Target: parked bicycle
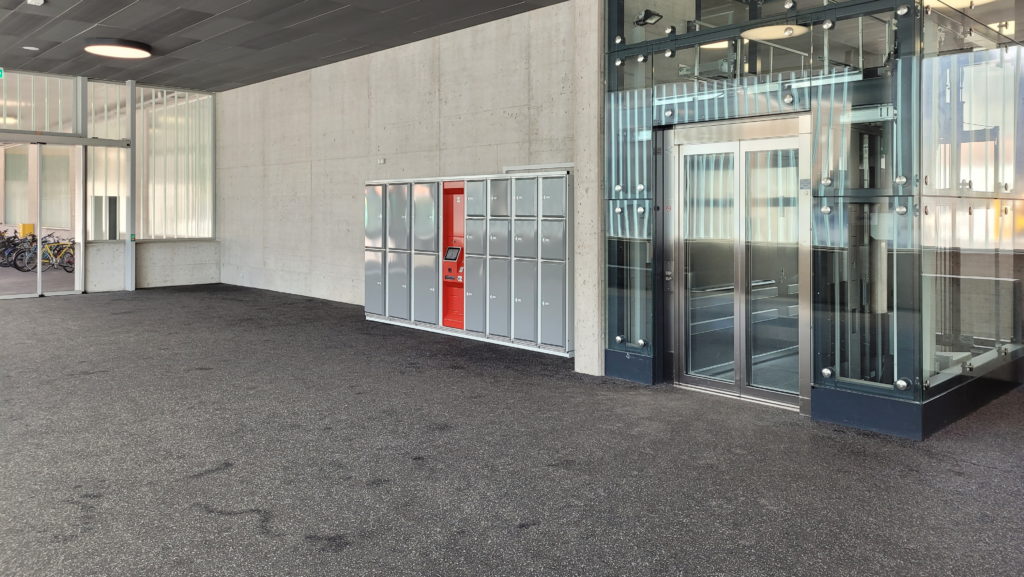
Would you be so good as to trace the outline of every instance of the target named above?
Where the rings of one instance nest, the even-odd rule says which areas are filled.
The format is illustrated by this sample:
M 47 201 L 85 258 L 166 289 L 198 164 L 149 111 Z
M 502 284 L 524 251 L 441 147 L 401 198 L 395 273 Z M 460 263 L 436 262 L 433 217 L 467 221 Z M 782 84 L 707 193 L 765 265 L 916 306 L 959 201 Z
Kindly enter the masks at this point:
M 15 234 L 9 235 L 4 230 L 0 235 L 0 266 L 7 266 L 23 272 L 35 271 L 38 265 L 42 261 L 44 271 L 60 267 L 64 272 L 72 273 L 75 267 L 74 246 L 74 239 L 62 240 L 56 238 L 54 232 L 45 236 L 38 242 L 35 234 L 20 238 Z

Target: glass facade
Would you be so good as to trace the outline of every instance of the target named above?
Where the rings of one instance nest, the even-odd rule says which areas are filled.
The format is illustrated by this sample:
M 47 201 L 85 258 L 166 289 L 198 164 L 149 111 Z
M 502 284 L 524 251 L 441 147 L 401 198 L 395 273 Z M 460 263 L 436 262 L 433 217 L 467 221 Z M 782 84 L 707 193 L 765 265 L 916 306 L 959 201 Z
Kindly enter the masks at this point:
M 609 2 L 606 169 L 609 375 L 642 357 L 658 368 L 658 356 L 676 353 L 669 341 L 691 341 L 681 372 L 705 378 L 744 380 L 794 394 L 794 368 L 786 386 L 771 383 L 753 360 L 740 375 L 730 363 L 738 346 L 754 358 L 765 351 L 799 347 L 781 311 L 807 309 L 814 319 L 808 379 L 815 386 L 919 404 L 1017 358 L 1021 351 L 1021 286 L 1024 281 L 1024 190 L 1016 169 L 1023 150 L 1016 143 L 1024 122 L 1024 49 L 1015 42 L 1014 2 L 916 4 L 912 2 L 859 0 L 839 2 L 617 0 Z M 808 173 L 804 176 L 786 150 L 731 152 L 710 141 L 687 148 L 677 169 L 672 163 L 670 133 L 686 125 L 720 127 L 791 116 L 809 124 Z M 680 244 L 686 267 L 673 285 L 669 258 L 674 242 L 661 211 L 674 205 L 683 212 Z M 810 293 L 797 298 L 798 277 L 797 236 L 809 228 Z M 682 291 L 685 314 L 671 315 L 671 291 Z M 744 304 L 731 308 L 722 295 L 731 290 L 746 293 Z M 746 253 L 731 250 L 739 234 Z M 754 283 L 772 281 L 770 292 Z M 807 192 L 806 211 L 797 197 Z

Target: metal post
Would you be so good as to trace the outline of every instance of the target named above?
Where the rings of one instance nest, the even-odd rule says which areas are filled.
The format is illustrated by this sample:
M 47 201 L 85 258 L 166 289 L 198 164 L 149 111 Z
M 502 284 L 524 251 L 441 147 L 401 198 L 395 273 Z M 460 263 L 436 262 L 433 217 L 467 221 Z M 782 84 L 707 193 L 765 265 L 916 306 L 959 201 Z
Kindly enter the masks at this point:
M 137 197 L 136 174 L 137 160 L 136 133 L 136 81 L 126 81 L 128 109 L 128 119 L 130 150 L 128 156 L 128 198 L 125 223 L 126 232 L 125 247 L 124 287 L 126 291 L 134 291 L 136 287 L 135 235 L 136 231 L 136 205 Z

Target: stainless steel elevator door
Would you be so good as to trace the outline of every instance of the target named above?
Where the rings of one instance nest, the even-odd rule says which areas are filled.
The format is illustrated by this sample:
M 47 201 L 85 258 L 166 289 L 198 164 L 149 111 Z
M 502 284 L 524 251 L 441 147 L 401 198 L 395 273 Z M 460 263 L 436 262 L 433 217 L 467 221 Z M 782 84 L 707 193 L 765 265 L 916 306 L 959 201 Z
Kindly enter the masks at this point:
M 808 265 L 801 265 L 800 238 L 800 162 L 800 139 L 795 137 L 680 146 L 678 157 L 678 242 L 675 249 L 682 267 L 676 287 L 680 326 L 675 330 L 679 382 L 723 390 L 736 394 L 794 403 L 801 386 L 801 365 L 809 362 L 810 350 L 801 350 L 801 309 L 809 295 L 801 294 L 801 273 L 807 274 Z

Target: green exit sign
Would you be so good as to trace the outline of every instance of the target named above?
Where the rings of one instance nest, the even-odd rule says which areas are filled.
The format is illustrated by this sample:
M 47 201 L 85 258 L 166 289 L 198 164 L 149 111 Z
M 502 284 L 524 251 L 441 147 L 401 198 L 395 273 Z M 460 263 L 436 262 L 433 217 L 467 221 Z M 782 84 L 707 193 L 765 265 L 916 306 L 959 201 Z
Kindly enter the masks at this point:
M 3 79 L 4 75 L 4 70 L 1 66 L 0 68 L 0 79 Z

